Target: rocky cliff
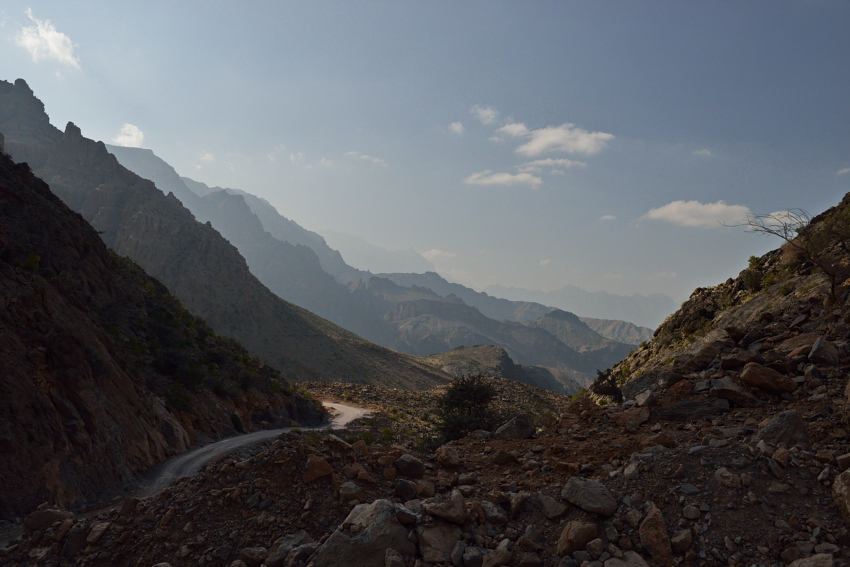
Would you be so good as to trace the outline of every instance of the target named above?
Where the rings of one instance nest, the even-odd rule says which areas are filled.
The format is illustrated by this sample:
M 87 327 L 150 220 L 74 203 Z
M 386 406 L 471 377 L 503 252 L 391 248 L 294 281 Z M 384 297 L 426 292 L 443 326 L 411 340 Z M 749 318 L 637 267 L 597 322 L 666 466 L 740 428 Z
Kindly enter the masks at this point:
M 261 365 L 230 339 L 217 336 L 203 321 L 190 315 L 161 285 L 128 260 L 109 253 L 95 230 L 78 214 L 70 211 L 25 164 L 15 165 L 6 155 L 0 155 L 0 388 L 3 401 L 0 412 L 0 471 L 5 487 L 0 493 L 0 517 L 23 514 L 45 501 L 67 506 L 108 494 L 147 467 L 204 440 L 258 427 L 263 420 L 271 424 L 288 424 L 292 419 L 319 422 L 323 414 L 317 403 L 299 397 L 277 371 Z

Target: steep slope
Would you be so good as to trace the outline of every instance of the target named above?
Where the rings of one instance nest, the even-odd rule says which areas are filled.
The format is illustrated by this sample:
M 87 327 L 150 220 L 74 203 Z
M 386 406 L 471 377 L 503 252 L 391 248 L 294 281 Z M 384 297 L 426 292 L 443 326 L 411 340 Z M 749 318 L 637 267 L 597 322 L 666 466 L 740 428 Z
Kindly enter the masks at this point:
M 6 149 L 13 157 L 36 156 L 30 165 L 71 208 L 79 212 L 99 231 L 104 242 L 120 254 L 127 255 L 160 280 L 195 314 L 204 317 L 217 332 L 235 337 L 253 352 L 294 379 L 338 379 L 354 381 L 391 383 L 396 386 L 422 388 L 444 381 L 444 377 L 411 357 L 379 347 L 307 311 L 280 299 L 253 276 L 239 252 L 208 224 L 198 223 L 173 195 L 166 196 L 151 183 L 124 169 L 102 144 L 84 138 L 78 128 L 71 123 L 52 145 L 43 145 L 38 139 L 25 136 L 30 124 L 43 124 L 44 110 L 24 81 L 18 80 L 14 85 L 0 81 L 0 108 L 18 108 L 28 101 L 30 113 L 1 112 L 0 132 L 18 132 L 14 137 L 6 135 Z
M 331 249 L 321 235 L 303 228 L 295 222 L 283 216 L 266 200 L 241 190 L 209 186 L 185 177 L 180 178 L 189 189 L 198 195 L 203 196 L 222 191 L 235 195 L 241 195 L 250 209 L 259 219 L 264 229 L 276 239 L 288 242 L 294 245 L 301 245 L 309 247 L 317 256 L 324 271 L 334 276 L 339 282 L 346 283 L 361 278 L 368 278 L 370 273 L 348 266 L 337 250 Z M 135 164 L 128 161 L 127 167 L 136 172 Z M 149 178 L 158 183 L 157 179 Z
M 33 175 L 25 164 L 16 165 L 5 155 L 0 155 L 0 398 L 0 471 L 5 487 L 0 493 L 0 518 L 25 514 L 44 500 L 66 506 L 106 495 L 120 487 L 128 478 L 202 440 L 256 427 L 260 421 L 287 425 L 291 419 L 318 422 L 322 416 L 318 404 L 295 394 L 276 370 L 261 365 L 230 339 L 216 336 L 203 320 L 194 318 L 160 285 L 128 260 L 110 254 L 94 229 L 53 195 L 47 185 Z
M 577 316 L 571 313 L 556 309 L 534 321 L 524 323 L 530 327 L 546 329 L 560 340 L 580 352 L 594 351 L 612 346 L 626 349 L 621 357 L 628 353 L 631 345 L 620 343 L 607 339 L 592 329 Z

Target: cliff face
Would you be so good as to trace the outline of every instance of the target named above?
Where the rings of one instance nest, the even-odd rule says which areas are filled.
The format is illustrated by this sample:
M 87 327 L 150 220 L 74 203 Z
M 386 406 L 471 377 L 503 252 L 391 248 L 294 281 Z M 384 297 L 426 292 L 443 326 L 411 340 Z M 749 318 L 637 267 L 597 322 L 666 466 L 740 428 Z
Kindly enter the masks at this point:
M 292 379 L 338 379 L 380 383 L 389 375 L 394 384 L 423 389 L 445 381 L 445 377 L 411 358 L 376 346 L 347 331 L 277 297 L 253 276 L 238 250 L 209 224 L 198 223 L 174 196 L 166 196 L 151 183 L 124 169 L 102 143 L 89 140 L 70 122 L 63 135 L 31 136 L 35 123 L 41 128 L 47 118 L 40 103 L 29 103 L 35 110 L 26 114 L 0 110 L 0 130 L 6 134 L 6 150 L 18 161 L 34 155 L 39 159 L 30 163 L 34 170 L 68 206 L 82 214 L 101 234 L 102 240 L 119 254 L 129 256 L 168 287 L 191 312 L 204 318 L 219 333 L 233 336 L 266 362 L 275 366 Z M 0 109 L 14 108 L 35 97 L 22 80 L 13 85 L 0 81 Z
M 202 440 L 256 427 L 262 420 L 283 425 L 294 419 L 317 422 L 323 416 L 314 402 L 285 393 L 292 390 L 276 371 L 261 366 L 230 340 L 215 336 L 205 323 L 192 317 L 164 288 L 129 261 L 110 254 L 93 228 L 66 206 L 24 165 L 15 165 L 6 155 L 0 155 L 0 395 L 0 472 L 5 488 L 0 493 L 0 517 L 23 514 L 45 501 L 67 506 L 115 491 L 128 478 Z

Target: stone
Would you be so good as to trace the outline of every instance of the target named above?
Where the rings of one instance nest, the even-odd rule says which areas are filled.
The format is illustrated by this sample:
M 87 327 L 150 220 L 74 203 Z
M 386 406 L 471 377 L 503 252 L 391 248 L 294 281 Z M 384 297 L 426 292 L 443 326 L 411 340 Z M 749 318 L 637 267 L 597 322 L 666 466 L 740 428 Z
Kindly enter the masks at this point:
M 519 552 L 516 557 L 515 564 L 519 567 L 538 567 L 542 565 L 543 561 L 536 552 Z
M 486 520 L 494 524 L 507 524 L 508 520 L 506 513 L 500 506 L 492 502 L 483 499 L 480 503 L 485 515 Z
M 662 567 L 671 567 L 673 563 L 671 543 L 663 517 L 661 510 L 655 506 L 647 515 L 641 524 L 639 530 L 640 541 L 643 546 L 650 554 L 655 562 Z
M 728 377 L 711 380 L 711 387 L 710 394 L 714 397 L 728 400 L 737 406 L 746 408 L 755 407 L 761 404 L 758 399 Z
M 565 484 L 561 492 L 561 497 L 572 504 L 588 512 L 599 514 L 605 516 L 611 516 L 617 510 L 617 503 L 611 492 L 600 482 L 590 479 L 586 479 L 573 475 Z
M 790 378 L 770 368 L 766 367 L 754 362 L 751 362 L 745 365 L 740 377 L 741 381 L 748 385 L 757 387 L 768 392 L 775 394 L 789 393 L 794 391 L 798 385 Z
M 310 482 L 317 479 L 327 477 L 333 474 L 333 469 L 326 459 L 317 455 L 311 455 L 308 459 L 306 465 L 306 471 L 303 480 L 306 482 Z
M 451 494 L 447 501 L 441 502 L 434 499 L 430 499 L 423 501 L 422 506 L 428 514 L 441 518 L 456 524 L 463 524 L 466 518 L 466 508 L 464 499 L 460 491 L 454 490 Z
M 347 481 L 342 484 L 339 490 L 340 498 L 347 501 L 350 500 L 359 500 L 362 502 L 365 498 L 361 488 L 353 481 Z
M 825 554 L 816 554 L 809 557 L 798 559 L 792 562 L 788 567 L 833 567 L 834 563 L 833 555 L 824 553 Z
M 738 353 L 721 358 L 720 368 L 723 370 L 733 370 L 744 367 L 747 363 L 754 362 L 761 364 L 764 364 L 764 358 L 759 353 L 745 350 Z
M 482 567 L 484 557 L 489 551 L 488 549 L 477 546 L 467 546 L 463 555 L 463 563 L 464 567 Z
M 46 528 L 51 526 L 56 522 L 74 518 L 74 513 L 57 508 L 48 508 L 33 512 L 24 518 L 23 523 L 24 527 L 31 531 Z
M 657 397 L 652 390 L 645 390 L 635 396 L 635 401 L 638 407 L 645 407 L 649 406 L 656 405 L 657 401 Z
M 800 414 L 795 410 L 787 410 L 775 415 L 757 434 L 754 439 L 754 442 L 764 441 L 775 446 L 783 445 L 790 448 L 798 443 L 809 444 L 809 430 L 807 425 Z
M 699 518 L 701 514 L 698 508 L 692 505 L 686 505 L 683 510 L 683 517 L 687 519 L 694 520 Z
M 535 429 L 533 422 L 527 414 L 519 414 L 497 429 L 493 434 L 494 438 L 503 440 L 516 439 L 529 439 L 534 435 Z
M 844 471 L 850 468 L 850 453 L 847 453 L 836 457 L 836 463 L 839 470 Z
M 500 567 L 508 564 L 511 560 L 513 554 L 507 548 L 499 547 L 484 556 L 482 564 L 482 567 Z
M 434 453 L 440 466 L 446 468 L 457 468 L 460 464 L 460 459 L 458 453 L 453 447 L 444 445 L 438 448 Z
M 99 522 L 94 524 L 89 534 L 86 539 L 86 542 L 91 545 L 96 545 L 108 529 L 112 523 L 108 522 Z
M 251 547 L 240 550 L 239 557 L 248 567 L 258 567 L 263 564 L 263 563 L 268 556 L 268 552 L 266 548 L 262 547 Z
M 599 538 L 596 538 L 587 543 L 586 550 L 591 556 L 594 560 L 599 559 L 604 551 L 605 547 L 603 540 Z
M 844 471 L 835 478 L 832 487 L 832 495 L 840 513 L 846 524 L 850 527 L 850 471 Z
M 557 555 L 562 556 L 569 555 L 579 550 L 583 550 L 586 545 L 597 537 L 597 527 L 594 523 L 579 521 L 569 521 L 564 527 L 557 543 Z
M 396 549 L 388 548 L 385 553 L 384 567 L 405 567 L 405 562 L 403 557 Z
M 715 471 L 714 478 L 724 487 L 734 489 L 738 489 L 742 488 L 742 484 L 740 475 L 733 473 L 723 466 Z
M 553 498 L 544 494 L 539 494 L 535 500 L 542 509 L 545 516 L 550 520 L 554 520 L 563 516 L 567 509 L 567 506 L 557 501 Z
M 461 539 L 462 533 L 459 527 L 444 525 L 439 525 L 431 527 L 420 527 L 415 531 L 419 541 L 419 551 L 424 561 L 431 564 L 450 562 L 452 552 L 457 542 Z
M 394 464 L 399 474 L 416 479 L 421 479 L 424 475 L 425 470 L 424 463 L 419 459 L 409 454 L 405 454 L 400 457 Z
M 415 551 L 415 545 L 408 540 L 408 530 L 397 521 L 393 504 L 387 500 L 380 499 L 368 504 L 360 504 L 354 507 L 342 525 L 349 526 L 351 535 L 347 535 L 340 530 L 336 530 L 316 551 L 311 561 L 315 567 L 340 567 L 348 565 L 357 565 L 365 567 L 384 567 L 386 549 L 393 548 L 403 555 L 412 555 Z
M 674 553 L 681 554 L 685 553 L 691 546 L 693 542 L 693 537 L 691 531 L 687 529 L 685 529 L 674 534 L 670 539 L 672 549 Z
M 822 337 L 818 337 L 812 346 L 811 350 L 808 355 L 809 363 L 827 366 L 833 366 L 838 365 L 840 361 L 839 352 L 835 345 L 831 342 Z
M 624 551 L 622 559 L 614 557 L 607 559 L 604 563 L 604 567 L 649 567 L 645 560 L 640 555 L 633 551 Z
M 452 564 L 456 567 L 463 567 L 463 556 L 467 546 L 466 542 L 461 539 L 455 545 L 451 552 L 450 557 Z
M 660 432 L 645 439 L 641 442 L 641 447 L 644 448 L 660 445 L 670 449 L 678 447 L 678 443 L 671 436 L 664 432 Z

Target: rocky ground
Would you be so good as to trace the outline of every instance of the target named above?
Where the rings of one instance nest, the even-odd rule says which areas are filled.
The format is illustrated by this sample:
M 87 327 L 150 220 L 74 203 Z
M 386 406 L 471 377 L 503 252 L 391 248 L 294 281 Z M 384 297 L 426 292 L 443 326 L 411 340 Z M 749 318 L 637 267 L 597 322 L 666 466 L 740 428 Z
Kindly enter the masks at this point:
M 842 417 L 846 370 L 850 365 L 844 344 L 834 333 L 835 313 L 812 310 L 803 324 L 793 312 L 764 323 L 760 337 L 745 348 L 732 330 L 725 339 L 702 346 L 695 356 L 682 358 L 626 403 L 601 406 L 586 397 L 571 401 L 562 397 L 558 421 L 536 432 L 518 427 L 493 435 L 477 433 L 428 454 L 412 453 L 408 448 L 344 442 L 345 430 L 322 436 L 288 434 L 250 455 L 222 459 L 150 500 L 127 499 L 95 517 L 81 520 L 64 511 L 44 509 L 25 518 L 25 533 L 0 555 L 7 565 L 251 565 L 405 565 L 614 567 L 652 565 L 847 565 L 850 537 L 845 520 L 850 519 L 850 444 Z M 390 407 L 411 407 L 404 394 L 392 399 Z M 757 388 L 747 377 L 755 372 L 765 378 Z M 375 395 L 372 405 L 386 407 L 373 391 L 363 391 L 359 395 Z

